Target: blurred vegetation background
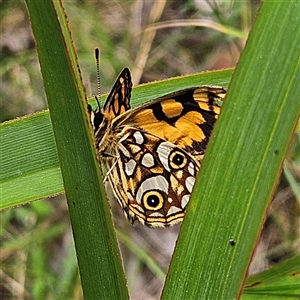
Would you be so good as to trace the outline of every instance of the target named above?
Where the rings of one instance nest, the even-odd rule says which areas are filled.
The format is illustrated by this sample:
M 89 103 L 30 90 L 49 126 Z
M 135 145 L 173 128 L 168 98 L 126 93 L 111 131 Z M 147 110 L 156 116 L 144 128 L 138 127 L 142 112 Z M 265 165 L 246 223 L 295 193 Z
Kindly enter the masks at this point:
M 121 1 L 73 0 L 75 1 L 63 1 L 76 50 L 83 79 L 88 97 L 97 94 L 97 80 L 94 53 L 94 48 L 99 46 L 101 53 L 100 63 L 101 83 L 101 93 L 108 92 L 121 69 L 126 66 L 131 69 L 134 85 L 155 80 L 203 71 L 235 67 L 260 4 L 260 1 L 199 1 L 195 0 L 183 1 L 151 1 L 147 0 Z M 1 212 L 0 296 L 5 299 L 82 299 L 82 295 L 67 207 L 63 194 L 56 197 Z M 1 74 L 0 105 L 0 122 L 40 111 L 47 108 L 47 104 L 34 41 L 25 4 L 22 0 L 1 0 L 0 5 L 0 70 Z M 131 225 L 125 219 L 117 201 L 111 201 L 112 209 L 130 292 L 131 299 L 158 299 L 162 289 L 166 272 L 172 255 L 180 225 L 167 229 L 151 229 L 138 224 Z M 251 264 L 249 272 L 256 273 L 300 252 L 299 233 L 299 200 L 295 196 L 295 189 L 300 179 L 300 146 L 299 133 L 294 136 L 286 161 L 284 170 Z

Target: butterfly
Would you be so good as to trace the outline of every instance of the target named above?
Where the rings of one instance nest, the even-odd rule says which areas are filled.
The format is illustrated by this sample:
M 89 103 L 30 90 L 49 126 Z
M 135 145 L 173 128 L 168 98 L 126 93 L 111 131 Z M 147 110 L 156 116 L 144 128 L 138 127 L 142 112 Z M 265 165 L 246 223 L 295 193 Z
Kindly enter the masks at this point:
M 91 121 L 94 131 L 97 149 L 100 159 L 106 170 L 106 175 L 114 193 L 124 211 L 125 216 L 133 223 L 137 219 L 143 224 L 153 227 L 166 227 L 179 223 L 183 220 L 193 187 L 214 125 L 220 112 L 220 102 L 225 98 L 226 90 L 220 87 L 203 86 L 183 89 L 156 99 L 138 107 L 131 109 L 130 102 L 132 86 L 131 76 L 128 68 L 124 68 L 118 77 L 103 107 L 94 111 L 90 108 Z

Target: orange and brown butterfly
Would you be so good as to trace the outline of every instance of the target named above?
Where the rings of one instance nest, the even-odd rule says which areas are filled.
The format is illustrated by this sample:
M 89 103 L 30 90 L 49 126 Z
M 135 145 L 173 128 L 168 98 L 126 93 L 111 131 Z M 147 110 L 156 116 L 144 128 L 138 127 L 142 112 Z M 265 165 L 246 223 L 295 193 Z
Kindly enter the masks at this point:
M 180 90 L 151 101 L 141 106 L 131 109 L 130 102 L 132 83 L 129 69 L 124 68 L 117 79 L 102 109 L 92 112 L 91 117 L 95 135 L 97 149 L 107 172 L 106 176 L 111 184 L 113 192 L 122 207 L 127 218 L 133 223 L 137 218 L 141 223 L 154 227 L 165 227 L 179 223 L 183 220 L 193 187 L 214 125 L 220 112 L 220 103 L 226 95 L 226 90 L 220 87 L 203 86 Z

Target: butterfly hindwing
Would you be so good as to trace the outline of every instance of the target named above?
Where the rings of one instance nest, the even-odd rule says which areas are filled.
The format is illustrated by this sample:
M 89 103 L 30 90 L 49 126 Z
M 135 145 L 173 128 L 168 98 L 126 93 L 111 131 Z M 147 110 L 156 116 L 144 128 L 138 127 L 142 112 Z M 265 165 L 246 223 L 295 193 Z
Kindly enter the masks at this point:
M 118 143 L 118 153 L 115 154 L 119 159 L 108 158 L 106 166 L 110 171 L 109 175 L 110 181 L 120 178 L 117 184 L 113 184 L 112 187 L 123 208 L 128 218 L 133 220 L 137 218 L 141 223 L 153 226 L 168 226 L 182 221 L 184 214 L 195 180 L 196 174 L 199 168 L 199 164 L 187 153 L 174 145 L 151 134 L 132 128 L 128 127 L 123 129 L 121 138 Z

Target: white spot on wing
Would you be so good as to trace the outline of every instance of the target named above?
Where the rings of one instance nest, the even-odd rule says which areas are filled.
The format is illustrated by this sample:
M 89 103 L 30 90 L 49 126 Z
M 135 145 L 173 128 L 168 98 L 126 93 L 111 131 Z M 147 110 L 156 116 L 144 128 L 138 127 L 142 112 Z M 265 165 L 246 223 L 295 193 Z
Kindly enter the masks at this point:
M 164 217 L 164 215 L 160 213 L 156 212 L 149 214 L 149 217 Z
M 142 144 L 144 142 L 144 138 L 142 134 L 140 133 L 142 132 L 136 131 L 133 135 L 134 139 L 135 137 L 135 142 L 138 144 Z
M 188 166 L 188 170 L 190 174 L 190 175 L 195 176 L 195 167 L 193 163 L 191 161 Z
M 165 169 L 169 172 L 170 172 L 169 164 L 168 163 L 170 153 L 172 149 L 172 145 L 170 143 L 166 142 L 163 142 L 158 146 L 157 151 L 159 158 Z
M 175 206 L 171 206 L 167 213 L 167 216 L 174 214 L 178 212 L 182 212 L 182 209 Z
M 142 161 L 142 165 L 148 168 L 150 168 L 154 166 L 154 158 L 152 154 L 151 153 L 147 153 L 143 156 Z
M 132 159 L 131 159 L 126 163 L 125 164 L 125 172 L 127 176 L 131 176 L 134 172 L 136 167 L 136 162 Z
M 188 194 L 182 197 L 181 205 L 182 209 L 184 209 L 188 203 L 190 198 L 190 194 Z
M 195 182 L 195 177 L 191 176 L 190 176 L 186 178 L 186 182 L 185 182 L 187 190 L 191 193 Z

